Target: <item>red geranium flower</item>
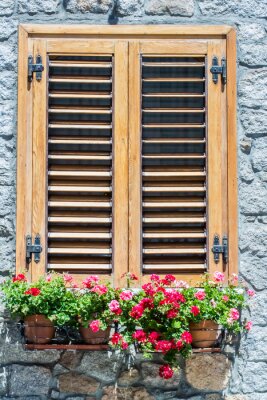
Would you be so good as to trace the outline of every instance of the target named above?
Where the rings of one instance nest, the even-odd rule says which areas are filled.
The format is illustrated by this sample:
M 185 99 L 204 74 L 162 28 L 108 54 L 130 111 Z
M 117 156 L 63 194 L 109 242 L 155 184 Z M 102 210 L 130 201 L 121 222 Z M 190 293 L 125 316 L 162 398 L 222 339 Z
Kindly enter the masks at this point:
M 114 333 L 112 337 L 111 338 L 111 342 L 114 346 L 115 345 L 119 344 L 120 340 L 124 337 L 122 335 L 118 333 Z
M 138 319 L 142 317 L 144 310 L 142 306 L 138 305 L 137 305 L 133 307 L 130 313 L 130 316 L 134 318 L 134 319 Z
M 200 311 L 199 307 L 195 306 L 192 306 L 191 309 L 191 313 L 195 316 L 197 316 L 200 312 Z
M 142 330 L 138 329 L 140 330 L 136 330 L 132 335 L 133 339 L 135 339 L 139 342 L 145 342 L 146 340 L 146 333 Z
M 23 281 L 26 282 L 27 280 L 24 274 L 19 274 L 14 277 L 12 279 L 13 282 L 19 281 Z
M 184 342 L 189 344 L 192 343 L 192 334 L 191 336 L 190 332 L 186 331 L 184 331 L 181 336 L 181 340 L 185 341 Z
M 171 367 L 167 364 L 168 365 L 162 365 L 159 369 L 159 376 L 165 379 L 169 379 L 173 377 L 174 372 Z
M 172 319 L 176 317 L 178 313 L 177 310 L 173 309 L 172 309 L 168 311 L 166 315 L 168 316 L 166 317 Z
M 161 340 L 157 342 L 156 346 L 156 350 L 158 351 L 162 351 L 163 353 L 167 353 L 168 351 L 172 349 L 173 343 L 171 341 L 165 340 Z
M 139 303 L 139 304 L 143 309 L 148 308 L 148 309 L 152 309 L 154 308 L 154 304 L 152 299 L 148 298 L 143 298 Z
M 26 291 L 25 292 L 26 295 L 38 296 L 41 292 L 38 288 L 31 288 Z
M 160 335 L 158 332 L 154 331 L 153 331 L 149 334 L 148 339 L 148 340 L 150 343 L 154 343 L 159 339 Z

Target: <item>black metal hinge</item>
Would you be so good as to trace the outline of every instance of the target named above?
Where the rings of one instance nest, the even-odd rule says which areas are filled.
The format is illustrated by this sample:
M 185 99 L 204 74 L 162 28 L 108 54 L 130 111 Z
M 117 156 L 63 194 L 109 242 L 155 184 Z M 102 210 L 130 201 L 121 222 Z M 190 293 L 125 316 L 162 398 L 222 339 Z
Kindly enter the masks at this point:
M 216 84 L 218 81 L 218 75 L 221 75 L 222 83 L 225 84 L 226 84 L 227 80 L 227 70 L 226 59 L 223 57 L 221 60 L 221 66 L 219 66 L 219 62 L 217 57 L 215 55 L 212 60 L 212 68 L 211 66 L 210 71 L 212 74 L 212 78 L 214 83 Z
M 44 67 L 42 63 L 42 57 L 39 55 L 36 56 L 36 62 L 34 65 L 33 61 L 33 57 L 30 55 L 28 58 L 28 81 L 31 82 L 33 78 L 33 73 L 36 73 L 36 79 L 37 81 L 41 81 L 42 77 L 42 72 L 44 69 Z
M 40 236 L 41 235 L 37 234 L 34 240 L 34 242 L 32 245 L 32 239 L 31 235 L 27 235 L 26 238 L 26 259 L 27 263 L 30 263 L 32 258 L 32 254 L 34 254 L 34 260 L 37 264 L 40 260 L 40 254 L 42 251 L 42 247 L 40 243 L 41 243 Z
M 220 245 L 220 240 L 219 235 L 216 234 L 214 237 L 213 245 L 212 249 L 211 249 L 214 255 L 214 262 L 217 264 L 219 261 L 219 255 L 222 254 L 224 264 L 227 264 L 228 260 L 228 240 L 227 236 L 223 236 L 222 241 L 222 245 Z

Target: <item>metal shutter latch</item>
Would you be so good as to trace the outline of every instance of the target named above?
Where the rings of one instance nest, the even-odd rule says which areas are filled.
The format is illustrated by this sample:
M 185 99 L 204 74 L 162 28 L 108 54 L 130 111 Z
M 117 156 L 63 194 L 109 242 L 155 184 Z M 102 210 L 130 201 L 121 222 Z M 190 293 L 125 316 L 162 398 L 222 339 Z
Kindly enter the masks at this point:
M 27 235 L 26 238 L 26 259 L 27 263 L 30 263 L 32 259 L 32 254 L 34 254 L 34 262 L 37 263 L 40 261 L 40 254 L 42 251 L 41 241 L 40 236 L 41 235 L 37 234 L 34 240 L 34 242 L 32 245 L 32 239 L 31 235 Z
M 32 82 L 33 77 L 33 73 L 36 73 L 36 79 L 37 81 L 41 81 L 42 77 L 42 71 L 44 71 L 44 67 L 42 63 L 42 57 L 39 55 L 36 56 L 36 62 L 34 65 L 33 60 L 33 56 L 30 55 L 28 58 L 28 81 L 31 82 Z
M 228 260 L 228 240 L 227 236 L 223 236 L 222 241 L 222 245 L 220 245 L 220 240 L 219 235 L 216 234 L 214 237 L 213 246 L 211 250 L 213 252 L 214 256 L 214 262 L 217 264 L 219 261 L 219 255 L 222 254 L 224 264 L 227 264 Z
M 218 57 L 214 56 L 212 60 L 212 68 L 211 66 L 210 71 L 212 74 L 212 79 L 215 84 L 217 84 L 218 80 L 218 75 L 221 75 L 222 83 L 225 84 L 226 84 L 227 80 L 227 70 L 226 59 L 223 57 L 221 60 L 221 66 L 219 66 L 219 64 Z

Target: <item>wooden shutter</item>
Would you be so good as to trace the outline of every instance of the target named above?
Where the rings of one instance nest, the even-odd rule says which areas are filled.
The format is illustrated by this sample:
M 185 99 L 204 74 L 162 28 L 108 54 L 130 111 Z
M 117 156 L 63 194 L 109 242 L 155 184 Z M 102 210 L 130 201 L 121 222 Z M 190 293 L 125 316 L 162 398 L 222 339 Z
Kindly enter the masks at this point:
M 121 274 L 121 268 L 127 268 L 128 256 L 128 175 L 127 171 L 128 151 L 127 137 L 128 101 L 128 60 L 127 56 L 128 44 L 122 41 L 91 41 L 33 40 L 34 58 L 40 53 L 44 64 L 42 80 L 38 82 L 34 77 L 31 88 L 33 124 L 32 129 L 32 212 L 31 233 L 33 238 L 40 233 L 43 250 L 38 264 L 31 260 L 32 278 L 36 277 L 42 273 L 51 271 L 72 273 L 81 276 L 92 273 L 112 276 L 114 262 L 118 266 L 116 273 Z M 126 169 L 122 169 L 120 165 L 125 165 Z
M 133 94 L 130 98 L 130 124 L 130 198 L 130 267 L 144 276 L 153 273 L 174 273 L 178 278 L 197 280 L 203 272 L 226 269 L 221 259 L 216 265 L 211 251 L 215 233 L 221 237 L 227 233 L 227 132 L 225 123 L 226 115 L 226 94 L 222 83 L 214 84 L 209 69 L 214 55 L 221 59 L 225 54 L 226 48 L 223 40 L 202 41 L 190 41 L 167 42 L 141 42 L 130 45 L 130 76 L 134 76 Z
M 46 271 L 71 272 L 79 278 L 90 273 L 101 274 L 119 285 L 121 273 L 129 271 L 141 276 L 144 282 L 151 272 L 162 274 L 173 273 L 178 278 L 197 281 L 201 273 L 215 270 L 237 272 L 237 203 L 235 122 L 235 32 L 231 27 L 141 26 L 65 26 L 23 25 L 19 32 L 18 139 L 16 270 L 28 269 L 33 280 Z M 215 234 L 229 237 L 229 263 L 215 262 L 212 249 Z M 25 237 L 30 234 L 33 240 L 39 233 L 43 249 L 39 262 L 26 263 Z M 213 56 L 227 58 L 227 85 L 223 84 L 219 75 L 217 84 L 213 82 L 210 70 Z M 42 57 L 44 69 L 41 81 L 34 75 L 31 83 L 27 82 L 27 59 L 29 54 Z

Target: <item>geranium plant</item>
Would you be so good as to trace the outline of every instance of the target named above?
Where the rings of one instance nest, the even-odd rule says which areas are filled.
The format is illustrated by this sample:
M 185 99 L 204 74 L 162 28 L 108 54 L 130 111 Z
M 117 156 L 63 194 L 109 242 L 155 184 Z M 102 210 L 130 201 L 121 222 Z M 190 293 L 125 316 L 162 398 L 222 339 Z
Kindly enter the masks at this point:
M 111 287 L 110 283 L 105 284 L 101 284 L 97 275 L 90 275 L 82 282 L 83 288 L 76 292 L 76 296 L 78 304 L 78 320 L 83 327 L 90 327 L 93 332 L 97 332 L 100 330 L 106 330 L 118 317 L 122 311 L 121 311 L 118 300 L 119 300 L 119 290 Z
M 250 329 L 252 325 L 251 321 L 241 320 L 241 310 L 246 306 L 248 298 L 254 296 L 254 291 L 247 288 L 242 281 L 240 282 L 236 274 L 232 274 L 228 280 L 227 285 L 225 282 L 225 277 L 223 273 L 219 272 L 215 272 L 212 276 L 209 274 L 205 274 L 202 279 L 197 288 L 189 287 L 184 290 L 184 295 L 186 299 L 186 316 L 188 320 L 197 323 L 204 320 L 212 320 L 229 331 L 232 331 L 236 333 Z
M 49 274 L 44 277 L 39 278 L 36 282 L 32 283 L 28 282 L 26 276 L 23 274 L 19 274 L 14 277 L 6 279 L 1 286 L 1 290 L 3 293 L 3 301 L 10 313 L 12 317 L 23 319 L 28 316 L 37 314 L 41 314 L 48 318 L 57 325 L 75 325 L 75 319 L 77 315 L 77 301 L 71 290 L 69 290 L 72 286 L 68 275 Z
M 181 354 L 185 357 L 189 355 L 191 351 L 191 343 L 192 337 L 188 330 L 188 322 L 182 306 L 186 300 L 184 296 L 177 286 L 178 284 L 173 275 L 166 275 L 164 279 L 160 279 L 159 275 L 151 275 L 149 283 L 143 285 L 141 290 L 130 296 L 121 293 L 122 300 L 123 304 L 120 305 L 122 312 L 120 319 L 123 328 L 121 333 L 115 333 L 111 339 L 112 346 L 122 348 L 126 348 L 128 344 L 137 343 L 139 347 L 143 352 L 146 357 L 151 357 L 153 351 L 161 352 L 167 364 L 160 367 L 159 373 L 161 377 L 168 379 L 173 375 L 173 371 L 172 367 L 176 365 L 176 358 L 177 354 Z

